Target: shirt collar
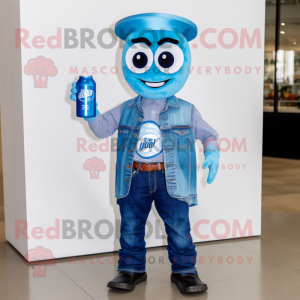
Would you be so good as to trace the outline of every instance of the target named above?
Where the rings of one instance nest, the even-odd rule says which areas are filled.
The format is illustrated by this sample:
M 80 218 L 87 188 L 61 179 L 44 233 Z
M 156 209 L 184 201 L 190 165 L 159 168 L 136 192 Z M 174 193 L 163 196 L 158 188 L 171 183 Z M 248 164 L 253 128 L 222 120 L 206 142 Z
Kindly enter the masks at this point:
M 174 95 L 168 98 L 167 97 L 166 105 L 164 109 L 165 111 L 169 106 L 175 108 L 180 108 L 179 102 L 176 96 Z M 135 98 L 133 98 L 127 107 L 128 108 L 135 107 L 133 106 L 138 106 L 138 109 L 142 112 L 141 103 L 142 96 L 139 95 Z

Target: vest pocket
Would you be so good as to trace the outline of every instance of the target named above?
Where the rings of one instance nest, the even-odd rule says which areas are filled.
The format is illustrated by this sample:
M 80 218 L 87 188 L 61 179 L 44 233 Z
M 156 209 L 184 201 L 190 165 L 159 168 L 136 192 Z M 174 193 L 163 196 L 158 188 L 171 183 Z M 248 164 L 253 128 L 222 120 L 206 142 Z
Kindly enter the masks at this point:
M 188 127 L 173 127 L 173 129 L 172 129 L 175 134 L 180 136 L 184 136 L 190 133 L 190 128 Z
M 129 128 L 124 126 L 120 126 L 118 129 L 118 132 L 119 136 L 125 136 L 129 134 L 130 130 Z
M 172 129 L 174 138 L 174 142 L 176 145 L 178 149 L 182 149 L 182 150 L 186 149 L 189 145 L 189 141 L 190 127 L 186 126 L 180 126 L 176 127 L 173 127 Z
M 118 129 L 118 145 L 117 150 L 126 149 L 127 146 L 129 142 L 130 133 L 130 129 L 129 128 L 124 126 L 120 126 Z

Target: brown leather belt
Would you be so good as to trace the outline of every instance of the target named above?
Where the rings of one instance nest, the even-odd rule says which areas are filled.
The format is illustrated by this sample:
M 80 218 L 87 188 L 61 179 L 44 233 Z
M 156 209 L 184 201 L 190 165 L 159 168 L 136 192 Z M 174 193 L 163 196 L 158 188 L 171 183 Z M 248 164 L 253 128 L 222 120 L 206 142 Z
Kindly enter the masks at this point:
M 133 169 L 138 169 L 138 167 L 140 171 L 144 171 L 149 172 L 157 170 L 164 170 L 164 163 L 152 163 L 148 164 L 144 163 L 133 162 Z M 140 164 L 140 168 L 139 166 Z

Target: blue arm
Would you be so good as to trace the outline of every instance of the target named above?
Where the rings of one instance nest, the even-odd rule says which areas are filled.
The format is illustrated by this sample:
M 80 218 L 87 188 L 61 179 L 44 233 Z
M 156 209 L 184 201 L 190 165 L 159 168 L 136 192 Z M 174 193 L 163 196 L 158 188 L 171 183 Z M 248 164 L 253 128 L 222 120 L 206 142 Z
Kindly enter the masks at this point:
M 202 166 L 203 169 L 209 168 L 209 172 L 207 180 L 207 183 L 210 184 L 213 182 L 217 174 L 219 167 L 219 160 L 220 154 L 218 148 L 214 146 L 210 145 L 211 146 L 208 146 L 204 153 L 205 157 L 205 160 Z

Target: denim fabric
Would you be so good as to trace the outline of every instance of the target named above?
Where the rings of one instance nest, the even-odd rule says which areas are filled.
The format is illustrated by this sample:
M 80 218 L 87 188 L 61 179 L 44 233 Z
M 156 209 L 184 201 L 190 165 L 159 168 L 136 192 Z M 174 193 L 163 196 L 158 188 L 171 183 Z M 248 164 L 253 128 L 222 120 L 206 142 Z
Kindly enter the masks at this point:
M 172 197 L 186 201 L 189 206 L 197 205 L 196 174 L 196 155 L 193 131 L 193 118 L 194 106 L 190 103 L 173 96 L 167 99 L 165 107 L 159 115 L 159 123 L 162 136 L 162 140 L 166 177 L 166 183 L 168 194 Z M 127 196 L 129 192 L 131 183 L 132 166 L 135 150 L 144 116 L 141 106 L 141 95 L 134 99 L 127 101 L 122 104 L 121 118 L 118 133 L 117 156 L 115 192 L 116 198 L 122 198 Z
M 196 273 L 195 263 L 197 254 L 195 250 L 195 246 L 192 243 L 191 231 L 189 219 L 189 207 L 188 203 L 169 196 L 166 189 L 165 173 L 162 171 L 140 172 L 133 172 L 133 176 L 130 190 L 127 196 L 118 200 L 121 217 L 121 229 L 120 242 L 121 248 L 119 251 L 119 264 L 118 271 L 139 272 L 145 272 L 146 252 L 144 236 L 145 236 L 145 226 L 153 201 L 158 213 L 164 222 L 167 235 L 168 244 L 167 248 L 169 255 L 169 259 L 172 264 L 172 271 L 180 274 L 191 273 Z
M 93 120 L 88 122 L 90 128 L 95 135 L 99 138 L 105 138 L 113 135 L 116 130 L 118 130 L 121 117 L 122 104 L 103 114 L 99 113 L 96 118 L 93 118 Z M 207 146 L 211 145 L 217 147 L 218 134 L 202 117 L 198 109 L 194 105 L 193 120 L 193 130 L 194 138 L 198 139 L 202 142 L 205 151 Z M 166 99 L 156 100 L 147 99 L 142 97 L 141 103 L 141 107 L 144 114 L 144 118 L 143 121 L 154 121 L 159 124 L 159 115 L 161 111 L 165 108 Z M 163 162 L 163 154 L 150 159 L 141 159 L 135 152 L 134 160 L 146 163 L 159 162 Z

